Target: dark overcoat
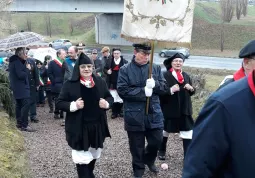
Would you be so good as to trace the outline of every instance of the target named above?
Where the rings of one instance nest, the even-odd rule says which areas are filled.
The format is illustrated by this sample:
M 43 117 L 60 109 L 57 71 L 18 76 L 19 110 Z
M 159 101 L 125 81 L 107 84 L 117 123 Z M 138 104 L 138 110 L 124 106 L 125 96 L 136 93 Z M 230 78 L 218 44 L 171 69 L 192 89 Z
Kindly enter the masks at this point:
M 61 67 L 53 60 L 49 62 L 48 67 L 48 76 L 51 82 L 51 92 L 54 93 L 60 93 L 61 89 L 63 85 L 64 80 L 64 76 L 62 67 Z
M 255 110 L 255 81 L 251 74 L 250 76 L 231 83 L 212 94 L 202 109 L 195 123 L 193 131 L 193 138 L 185 157 L 183 173 L 182 178 L 253 178 L 255 174 L 254 164 L 255 166 Z
M 9 73 L 10 85 L 14 95 L 15 100 L 16 99 L 21 99 L 30 98 L 30 94 L 29 77 L 29 71 L 26 67 L 25 61 L 21 59 L 16 55 L 14 55 L 10 57 L 9 64 L 9 70 L 8 68 Z
M 153 63 L 152 71 L 152 75 L 155 81 L 155 85 L 152 96 L 150 98 L 150 102 L 149 113 L 150 114 L 146 115 L 146 97 L 144 88 L 149 75 L 149 63 L 144 65 L 140 65 L 136 63 L 134 59 L 131 62 L 121 67 L 119 73 L 118 79 L 117 88 L 118 93 L 124 102 L 124 112 L 125 130 L 130 131 L 144 131 L 147 129 L 163 129 L 163 116 L 160 105 L 159 95 L 165 93 L 167 89 L 166 82 L 161 71 L 161 67 Z
M 72 101 L 76 101 L 77 99 L 82 97 L 80 89 L 80 82 L 79 78 L 73 76 L 79 76 L 78 72 L 79 70 L 75 68 L 74 67 L 73 75 L 72 79 L 65 82 L 62 89 L 58 99 L 57 100 L 57 108 L 67 113 L 66 114 L 65 125 L 66 139 L 68 143 L 69 146 L 73 149 L 77 150 L 81 150 L 80 143 L 82 139 L 82 131 L 83 131 L 82 127 L 83 125 L 82 110 L 78 110 L 75 112 L 70 112 L 70 105 Z M 113 102 L 113 99 L 108 89 L 105 81 L 100 77 L 93 74 L 93 79 L 95 83 L 95 86 L 98 91 L 99 98 L 103 98 L 109 102 L 110 106 L 111 106 Z M 108 128 L 106 112 L 105 108 L 101 110 L 104 115 L 104 123 L 107 127 L 107 131 L 106 136 L 110 137 L 110 134 Z M 89 103 L 85 103 L 83 104 L 87 104 Z M 75 66 L 76 67 L 79 65 Z

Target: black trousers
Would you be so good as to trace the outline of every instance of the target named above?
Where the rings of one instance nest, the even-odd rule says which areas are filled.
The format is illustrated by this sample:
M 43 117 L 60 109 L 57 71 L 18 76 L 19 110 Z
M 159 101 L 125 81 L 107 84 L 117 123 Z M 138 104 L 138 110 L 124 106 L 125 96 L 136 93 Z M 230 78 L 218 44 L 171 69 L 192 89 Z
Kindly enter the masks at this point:
M 28 124 L 28 116 L 30 105 L 30 98 L 25 98 L 27 99 L 16 99 L 16 113 L 17 127 L 20 128 L 27 128 Z
M 54 98 L 55 106 L 54 114 L 55 114 L 59 115 L 57 114 L 63 115 L 63 111 L 61 111 L 56 107 L 56 103 L 57 99 L 58 98 L 60 93 L 51 93 L 53 98 Z
M 36 110 L 37 96 L 37 92 L 35 87 L 30 87 L 30 107 L 29 109 L 30 115 L 29 115 L 31 120 L 35 119 L 37 114 Z
M 145 164 L 150 165 L 154 164 L 154 163 L 156 159 L 159 148 L 162 141 L 163 135 L 163 130 L 161 129 L 152 129 L 154 130 L 138 131 L 137 132 L 129 131 L 127 132 L 128 134 L 130 150 L 132 157 L 132 165 L 135 178 L 136 177 L 141 177 L 144 173 L 145 168 Z M 148 143 L 148 144 L 145 149 L 145 137 Z
M 95 166 L 96 160 L 95 158 L 94 160 L 93 160 L 88 164 L 76 164 L 77 171 L 78 175 L 78 178 L 95 178 L 95 176 L 93 172 Z
M 51 91 L 47 90 L 49 91 L 46 90 L 46 96 L 48 101 L 49 107 L 52 111 L 53 109 L 53 104 L 52 95 Z

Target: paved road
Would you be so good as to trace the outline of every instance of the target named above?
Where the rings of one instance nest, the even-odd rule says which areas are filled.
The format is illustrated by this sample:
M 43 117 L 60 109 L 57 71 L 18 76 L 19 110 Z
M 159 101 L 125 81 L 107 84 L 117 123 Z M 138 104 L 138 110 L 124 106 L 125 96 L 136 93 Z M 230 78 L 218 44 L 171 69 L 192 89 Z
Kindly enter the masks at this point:
M 202 68 L 221 69 L 235 70 L 239 69 L 241 65 L 242 59 L 228 58 L 213 57 L 201 56 L 190 56 L 189 58 L 185 60 L 184 66 L 197 67 Z M 155 52 L 154 58 L 154 62 L 157 64 L 163 64 L 163 62 L 165 59 L 166 58 L 162 58 L 156 53 Z M 126 53 L 122 55 L 128 60 L 132 58 L 132 54 L 130 53 Z
M 188 60 L 187 58 L 183 66 L 197 67 L 202 68 L 221 69 L 233 70 L 237 70 L 240 68 L 242 59 L 228 58 L 215 57 L 201 56 L 190 56 Z M 163 64 L 163 62 L 165 59 L 166 58 L 162 58 L 157 54 L 159 53 L 155 53 L 154 56 L 154 62 L 157 64 Z M 122 53 L 123 56 L 128 60 L 132 59 L 132 52 L 128 53 Z M 41 42 L 43 43 L 36 43 L 36 45 L 40 45 L 41 46 L 46 45 L 47 47 L 48 43 Z

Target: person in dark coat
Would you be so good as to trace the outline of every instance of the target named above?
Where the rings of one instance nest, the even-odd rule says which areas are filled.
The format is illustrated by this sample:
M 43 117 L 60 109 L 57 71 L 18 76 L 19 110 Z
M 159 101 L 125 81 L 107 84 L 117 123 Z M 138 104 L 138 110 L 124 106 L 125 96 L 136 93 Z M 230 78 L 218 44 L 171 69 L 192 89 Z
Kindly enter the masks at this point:
M 236 81 L 248 75 L 254 68 L 255 70 L 255 40 L 252 40 L 241 49 L 239 54 L 239 58 L 243 58 L 243 60 L 241 68 L 237 71 L 235 72 L 233 76 L 226 76 L 224 80 L 221 83 L 219 89 L 222 88 L 230 83 L 234 81 Z
M 230 84 L 217 91 L 212 94 L 203 107 L 195 123 L 193 130 L 193 139 L 188 149 L 184 163 L 183 173 L 182 178 L 253 178 L 255 174 L 254 163 L 255 165 L 255 156 L 254 152 L 255 148 L 255 144 L 253 135 L 255 134 L 254 115 L 255 117 L 255 70 L 248 75 L 248 76 Z
M 35 122 L 35 123 L 39 122 L 38 118 L 36 117 L 37 113 L 36 111 L 37 97 L 37 93 L 39 89 L 39 74 L 35 61 L 36 60 L 32 58 L 28 58 L 26 61 L 26 62 L 29 67 L 29 75 L 30 93 L 30 118 L 31 122 Z
M 102 63 L 103 73 L 102 72 L 102 77 L 107 83 L 108 85 L 107 70 L 106 68 L 105 70 L 105 66 L 108 62 L 107 61 L 111 59 L 110 50 L 111 49 L 107 46 L 103 47 L 101 51 L 102 55 L 102 60 L 101 58 Z
M 44 95 L 46 82 L 45 84 L 45 76 L 47 76 L 47 72 L 41 61 L 37 60 L 36 62 L 37 70 L 38 68 L 39 78 L 39 89 L 37 93 L 37 106 L 40 107 L 44 107 L 45 101 L 45 97 Z
M 107 70 L 108 86 L 112 95 L 114 99 L 114 102 L 112 108 L 112 114 L 111 118 L 113 119 L 119 117 L 123 117 L 122 109 L 123 105 L 123 101 L 119 96 L 118 92 L 117 91 L 117 83 L 119 71 L 122 66 L 128 63 L 129 62 L 122 57 L 124 56 L 121 56 L 121 49 L 119 48 L 113 48 L 112 51 L 112 58 L 108 60 L 105 66 L 105 70 Z
M 94 67 L 93 73 L 94 71 L 95 75 L 97 75 L 101 77 L 102 77 L 103 73 L 102 61 L 101 60 L 98 56 L 98 53 L 96 49 L 94 49 L 92 50 L 91 59 L 93 63 Z
M 72 148 L 72 159 L 76 165 L 79 178 L 94 178 L 93 170 L 95 165 L 96 160 L 100 157 L 103 147 L 103 143 L 106 137 L 110 137 L 107 121 L 106 111 L 113 102 L 113 99 L 104 80 L 100 77 L 93 74 L 93 64 L 90 58 L 83 53 L 81 53 L 77 62 L 76 62 L 71 80 L 65 82 L 57 101 L 57 107 L 67 113 L 65 121 L 66 138 L 69 146 Z
M 164 123 L 163 140 L 161 146 L 159 150 L 158 158 L 161 160 L 165 160 L 165 156 L 168 137 L 169 137 L 169 133 L 180 133 L 180 137 L 183 139 L 183 143 L 184 157 L 188 146 L 192 138 L 192 130 L 194 123 L 192 116 L 192 107 L 191 96 L 195 93 L 195 89 L 192 85 L 192 82 L 188 74 L 181 70 L 185 59 L 185 56 L 180 53 L 176 53 L 176 54 L 169 58 L 164 61 L 164 64 L 166 68 L 166 72 L 164 72 L 164 77 L 167 81 L 168 91 L 164 95 L 160 96 L 161 107 L 164 117 Z
M 62 65 L 64 61 L 66 56 L 66 52 L 62 49 L 61 49 L 57 51 L 57 58 L 49 62 L 48 67 L 48 76 L 51 82 L 51 92 L 53 97 L 55 101 L 55 107 L 54 114 L 54 118 L 57 119 L 63 118 L 63 111 L 60 111 L 59 108 L 56 107 L 56 100 L 58 97 L 60 92 L 63 85 L 64 79 Z M 60 114 L 60 118 L 59 116 Z
M 15 52 L 15 55 L 11 56 L 9 60 L 9 72 L 10 86 L 16 101 L 16 112 L 17 128 L 18 128 L 23 131 L 33 132 L 35 130 L 28 126 L 28 116 L 30 104 L 30 95 L 29 74 L 29 70 L 30 66 L 26 64 L 26 60 L 27 58 L 25 52 L 25 48 L 17 48 Z
M 130 151 L 132 156 L 132 164 L 134 173 L 134 177 L 139 178 L 143 176 L 146 164 L 152 172 L 156 173 L 159 171 L 155 165 L 155 162 L 160 144 L 161 144 L 163 135 L 163 116 L 160 105 L 159 99 L 159 95 L 164 94 L 168 89 L 166 85 L 166 82 L 161 72 L 161 67 L 153 63 L 152 70 L 152 78 L 149 78 L 149 56 L 151 47 L 145 44 L 134 44 L 135 50 L 134 49 L 135 56 L 130 63 L 121 67 L 119 73 L 118 78 L 117 89 L 119 96 L 124 100 L 124 121 L 125 129 L 127 132 L 129 140 Z M 148 116 L 146 112 L 146 103 L 148 97 L 149 101 Z M 148 143 L 145 149 L 145 137 Z
M 53 58 L 49 55 L 48 55 L 46 56 L 45 57 L 44 62 L 45 74 L 43 79 L 44 81 L 44 85 L 45 83 L 44 87 L 46 94 L 47 100 L 49 107 L 50 108 L 49 113 L 53 113 L 54 112 L 53 109 L 54 108 L 53 105 L 53 100 L 51 90 L 51 82 L 48 75 L 48 65 L 52 59 Z

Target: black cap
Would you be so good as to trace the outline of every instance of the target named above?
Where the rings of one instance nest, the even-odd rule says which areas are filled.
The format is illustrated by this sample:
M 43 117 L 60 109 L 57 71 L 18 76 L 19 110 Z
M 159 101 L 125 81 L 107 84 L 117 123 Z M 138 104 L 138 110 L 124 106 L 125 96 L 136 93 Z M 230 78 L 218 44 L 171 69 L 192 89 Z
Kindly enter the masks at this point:
M 112 53 L 115 51 L 120 51 L 121 53 L 121 49 L 116 47 L 112 49 Z
M 151 50 L 151 46 L 148 45 L 144 43 L 140 44 L 133 44 L 133 47 L 136 49 L 147 50 Z
M 181 58 L 183 61 L 184 62 L 185 60 L 185 56 L 181 53 L 175 53 L 174 55 L 169 58 L 168 57 L 165 61 L 164 59 L 164 63 L 163 63 L 167 69 L 168 70 L 172 67 L 171 64 L 173 60 L 177 58 Z
M 86 55 L 83 53 L 82 52 L 79 56 L 78 60 L 78 64 L 80 65 L 85 64 L 92 64 L 93 66 L 93 63 L 91 59 Z
M 43 63 L 41 61 L 37 60 L 36 61 L 36 65 L 40 64 L 43 65 Z
M 250 58 L 255 55 L 255 40 L 250 41 L 248 44 L 247 44 L 241 49 L 239 54 L 239 58 Z

